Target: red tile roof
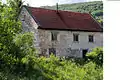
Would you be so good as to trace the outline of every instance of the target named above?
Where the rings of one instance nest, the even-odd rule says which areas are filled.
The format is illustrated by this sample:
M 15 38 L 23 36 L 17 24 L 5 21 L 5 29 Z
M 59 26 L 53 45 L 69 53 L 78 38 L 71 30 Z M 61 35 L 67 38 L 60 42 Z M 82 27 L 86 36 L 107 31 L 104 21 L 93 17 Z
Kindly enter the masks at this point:
M 74 12 L 64 11 L 58 10 L 58 14 L 56 10 L 53 10 L 41 8 L 27 7 L 26 7 L 29 12 L 38 24 L 40 25 L 39 28 L 47 29 L 51 29 L 55 30 L 53 29 L 66 30 L 71 30 L 86 31 L 94 31 L 101 32 L 102 30 L 101 26 L 92 18 L 90 14 L 86 13 L 82 13 Z

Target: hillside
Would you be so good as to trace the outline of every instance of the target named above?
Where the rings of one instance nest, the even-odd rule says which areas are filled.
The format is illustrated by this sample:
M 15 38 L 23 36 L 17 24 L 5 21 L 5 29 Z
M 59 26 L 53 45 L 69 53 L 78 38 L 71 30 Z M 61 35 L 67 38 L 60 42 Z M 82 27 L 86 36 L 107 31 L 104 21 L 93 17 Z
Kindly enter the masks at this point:
M 81 3 L 67 4 L 63 4 L 58 6 L 59 10 L 63 10 L 76 12 L 87 13 L 91 13 L 94 18 L 102 25 L 103 23 L 103 2 L 101 1 L 96 1 L 92 2 L 87 2 Z M 56 9 L 56 6 L 42 6 L 42 8 L 52 9 Z

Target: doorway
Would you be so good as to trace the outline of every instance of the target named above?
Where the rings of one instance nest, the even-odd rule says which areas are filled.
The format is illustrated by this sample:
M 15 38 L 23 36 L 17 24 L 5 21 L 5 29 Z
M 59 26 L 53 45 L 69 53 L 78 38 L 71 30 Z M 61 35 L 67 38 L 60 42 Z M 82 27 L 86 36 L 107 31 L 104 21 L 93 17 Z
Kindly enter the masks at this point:
M 82 50 L 83 58 L 86 58 L 86 53 L 89 51 L 86 49 L 84 49 Z
M 49 48 L 49 55 L 54 54 L 56 57 L 56 48 Z

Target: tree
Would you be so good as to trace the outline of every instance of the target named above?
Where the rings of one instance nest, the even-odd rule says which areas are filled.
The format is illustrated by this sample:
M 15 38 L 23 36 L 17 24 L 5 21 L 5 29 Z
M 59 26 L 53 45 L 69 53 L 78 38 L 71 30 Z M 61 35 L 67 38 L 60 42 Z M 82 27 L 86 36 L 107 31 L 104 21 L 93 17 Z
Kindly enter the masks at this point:
M 21 0 L 17 1 L 19 0 L 6 0 L 8 1 L 7 4 L 2 4 L 1 0 L 0 3 L 0 63 L 3 63 L 0 66 L 4 68 L 5 67 L 13 68 L 13 65 L 19 65 L 17 64 L 22 63 L 22 59 L 31 55 L 35 53 L 35 51 L 34 47 L 32 43 L 33 43 L 33 38 L 31 33 L 24 33 L 24 34 L 20 31 L 22 31 L 21 23 L 18 19 L 17 20 L 18 16 L 21 6 L 21 2 L 20 2 Z M 29 41 L 28 39 L 29 37 Z
M 23 4 L 22 0 L 7 0 L 7 3 L 9 6 L 10 7 L 13 9 L 14 13 L 14 17 L 17 21 L 18 18 L 18 14 L 19 15 Z

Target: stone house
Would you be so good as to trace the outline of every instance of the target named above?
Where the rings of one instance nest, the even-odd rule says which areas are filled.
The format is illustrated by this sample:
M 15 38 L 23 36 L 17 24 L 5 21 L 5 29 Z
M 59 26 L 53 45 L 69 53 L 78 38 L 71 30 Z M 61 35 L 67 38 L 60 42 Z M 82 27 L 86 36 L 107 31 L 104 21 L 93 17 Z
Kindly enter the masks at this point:
M 90 14 L 86 13 L 82 13 L 66 11 L 58 10 L 53 10 L 41 8 L 37 8 L 33 7 L 23 6 L 21 12 L 19 16 L 19 18 L 22 22 L 23 30 L 27 32 L 33 32 L 34 34 L 34 45 L 38 51 L 38 54 L 41 55 L 49 56 L 52 53 L 57 56 L 61 56 L 80 57 L 84 57 L 86 53 L 87 52 L 91 51 L 92 48 L 98 47 L 102 47 L 103 45 L 103 30 L 101 26 L 99 24 Z

